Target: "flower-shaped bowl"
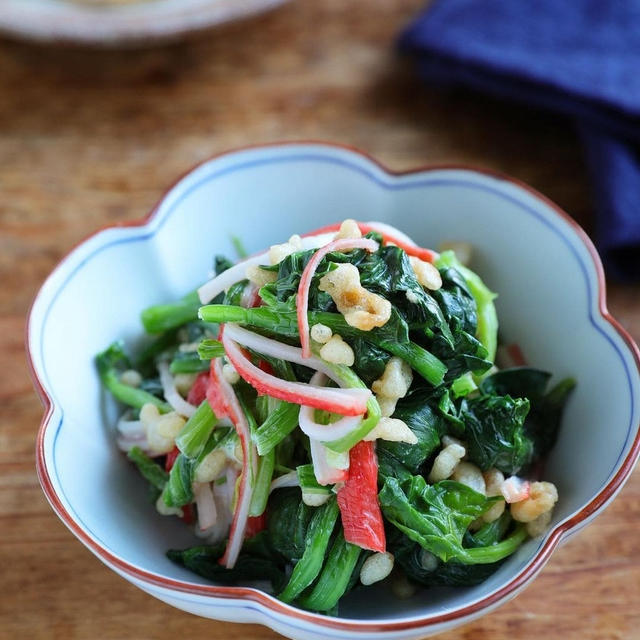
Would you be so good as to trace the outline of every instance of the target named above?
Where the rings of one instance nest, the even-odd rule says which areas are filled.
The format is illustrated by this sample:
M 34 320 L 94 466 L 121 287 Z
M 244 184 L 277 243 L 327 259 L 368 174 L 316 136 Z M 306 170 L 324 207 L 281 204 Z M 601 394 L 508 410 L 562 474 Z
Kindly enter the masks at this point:
M 291 638 L 418 638 L 445 630 L 485 614 L 517 594 L 537 575 L 559 544 L 596 517 L 615 496 L 631 472 L 640 450 L 640 357 L 635 343 L 606 310 L 604 277 L 599 258 L 589 239 L 571 218 L 540 194 L 503 176 L 467 168 L 437 167 L 395 174 L 354 150 L 321 144 L 281 144 L 233 152 L 209 160 L 178 181 L 142 222 L 102 229 L 74 249 L 52 272 L 35 299 L 28 323 L 28 348 L 34 379 L 47 409 L 37 438 L 37 468 L 44 492 L 59 517 L 96 556 L 128 581 L 177 608 L 215 619 L 264 624 Z M 339 617 L 320 615 L 286 605 L 256 586 L 215 586 L 168 561 L 165 549 L 193 544 L 193 534 L 178 520 L 159 516 L 148 502 L 146 487 L 114 443 L 115 406 L 104 397 L 94 367 L 93 355 L 121 336 L 134 348 L 140 336 L 139 314 L 145 306 L 175 299 L 206 280 L 215 253 L 233 254 L 231 235 L 239 236 L 251 253 L 290 237 L 348 217 L 392 223 L 424 246 L 435 247 L 442 241 L 469 241 L 475 248 L 474 267 L 498 296 L 501 339 L 518 343 L 532 365 L 578 380 L 568 404 L 558 442 L 547 462 L 545 476 L 557 485 L 560 495 L 551 528 L 543 538 L 529 540 L 484 583 L 469 588 L 420 591 L 407 600 L 396 599 L 382 586 L 356 590 L 341 603 Z

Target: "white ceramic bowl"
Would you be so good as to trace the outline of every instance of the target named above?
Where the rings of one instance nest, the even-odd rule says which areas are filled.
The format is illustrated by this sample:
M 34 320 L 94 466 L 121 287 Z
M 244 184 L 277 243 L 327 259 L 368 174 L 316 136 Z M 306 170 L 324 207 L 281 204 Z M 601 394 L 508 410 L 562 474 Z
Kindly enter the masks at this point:
M 0 0 L 0 33 L 41 42 L 89 44 L 103 46 L 146 44 L 176 39 L 190 32 L 201 30 L 267 10 L 281 4 L 287 0 L 144 0 L 123 4 L 108 4 L 106 0 L 101 4 L 69 0 Z
M 286 144 L 245 150 L 213 158 L 182 178 L 143 222 L 101 230 L 73 250 L 50 275 L 33 303 L 28 326 L 28 346 L 34 377 L 47 408 L 37 440 L 37 466 L 44 492 L 61 519 L 84 544 L 117 573 L 154 596 L 181 609 L 212 618 L 264 624 L 291 638 L 382 638 L 418 638 L 450 628 L 484 614 L 514 596 L 531 581 L 560 542 L 589 522 L 612 499 L 630 473 L 639 453 L 640 356 L 632 340 L 606 311 L 603 273 L 597 254 L 584 233 L 566 214 L 531 189 L 500 176 L 462 168 L 434 168 L 393 175 L 365 156 L 347 149 L 317 144 Z M 470 242 L 477 248 L 474 267 L 500 296 L 497 303 L 504 339 L 518 342 L 532 364 L 551 371 L 558 377 L 573 375 L 579 383 L 568 404 L 559 440 L 548 462 L 546 476 L 558 486 L 560 495 L 552 527 L 544 539 L 527 541 L 487 582 L 473 588 L 421 592 L 407 601 L 395 600 L 376 587 L 350 594 L 340 608 L 340 619 L 298 610 L 253 587 L 217 587 L 168 561 L 164 550 L 188 544 L 193 539 L 182 523 L 156 515 L 147 501 L 146 487 L 115 446 L 112 431 L 114 406 L 103 398 L 93 362 L 93 355 L 119 336 L 134 344 L 140 334 L 139 313 L 147 305 L 174 299 L 206 279 L 214 252 L 233 253 L 230 235 L 239 235 L 252 253 L 292 235 L 349 217 L 393 223 L 426 247 L 451 239 Z

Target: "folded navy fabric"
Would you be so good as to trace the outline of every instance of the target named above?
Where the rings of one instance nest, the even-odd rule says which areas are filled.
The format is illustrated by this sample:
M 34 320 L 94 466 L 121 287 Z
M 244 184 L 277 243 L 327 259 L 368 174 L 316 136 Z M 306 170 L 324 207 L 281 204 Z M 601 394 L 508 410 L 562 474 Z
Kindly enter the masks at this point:
M 596 226 L 597 243 L 609 273 L 619 279 L 640 280 L 640 145 L 629 144 L 588 127 L 581 127 L 582 135 L 585 144 L 597 211 Z
M 584 139 L 597 207 L 596 243 L 603 257 L 608 274 L 621 278 L 640 278 L 640 211 L 640 0 L 435 0 L 400 37 L 400 49 L 416 57 L 420 74 L 429 82 L 447 85 L 460 85 L 554 111 L 574 118 Z

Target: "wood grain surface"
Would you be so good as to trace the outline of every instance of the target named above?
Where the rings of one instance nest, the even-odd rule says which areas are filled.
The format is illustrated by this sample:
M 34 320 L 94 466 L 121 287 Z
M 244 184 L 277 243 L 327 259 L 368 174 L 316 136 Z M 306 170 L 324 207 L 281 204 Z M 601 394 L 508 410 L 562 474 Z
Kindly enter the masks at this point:
M 458 162 L 492 168 L 522 179 L 552 198 L 589 229 L 592 209 L 581 151 L 569 122 L 465 92 L 446 92 L 420 86 L 408 66 L 393 53 L 394 35 L 420 9 L 421 0 L 297 0 L 273 13 L 198 36 L 188 42 L 145 51 L 95 51 L 41 48 L 0 40 L 0 578 L 0 637 L 80 639 L 155 638 L 262 639 L 279 637 L 264 627 L 213 622 L 177 611 L 134 588 L 100 563 L 59 522 L 41 494 L 34 468 L 34 440 L 43 411 L 30 383 L 23 350 L 23 326 L 29 304 L 47 273 L 73 245 L 99 227 L 144 216 L 176 177 L 208 156 L 237 146 L 277 140 L 319 139 L 355 145 L 397 170 L 427 163 Z M 612 506 L 591 526 L 561 548 L 534 583 L 515 600 L 477 622 L 441 636 L 445 640 L 484 640 L 556 638 L 594 640 L 640 638 L 640 474 L 636 472 Z M 609 307 L 636 339 L 640 339 L 640 299 L 638 286 L 609 285 Z

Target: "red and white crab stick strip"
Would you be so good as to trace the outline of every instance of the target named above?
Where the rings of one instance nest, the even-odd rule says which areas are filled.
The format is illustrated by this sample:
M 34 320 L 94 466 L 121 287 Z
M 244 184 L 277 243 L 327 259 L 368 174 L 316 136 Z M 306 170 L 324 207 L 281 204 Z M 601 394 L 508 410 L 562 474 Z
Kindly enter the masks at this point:
M 440 255 L 435 251 L 418 246 L 414 241 L 405 234 L 394 227 L 380 222 L 358 222 L 357 223 L 362 233 L 367 233 L 371 231 L 375 231 L 381 234 L 385 243 L 391 243 L 403 249 L 408 255 L 417 257 L 428 262 L 432 262 Z M 312 234 L 325 233 L 339 230 L 340 224 L 339 223 L 323 227 L 312 232 Z
M 305 366 L 320 372 L 341 386 L 341 382 L 328 365 L 322 360 L 313 356 L 307 359 L 303 357 L 301 349 L 261 335 L 233 323 L 225 323 L 223 332 L 228 334 L 234 341 L 261 354 Z
M 367 402 L 372 392 L 366 389 L 339 389 L 314 387 L 303 383 L 284 380 L 263 371 L 252 363 L 233 339 L 229 331 L 225 330 L 222 341 L 227 356 L 240 376 L 260 393 L 289 402 L 325 410 L 342 415 L 358 416 L 365 413 Z
M 197 407 L 184 400 L 177 389 L 172 375 L 168 363 L 161 360 L 158 364 L 158 370 L 163 391 L 166 400 L 177 413 L 190 418 L 196 411 Z
M 299 420 L 300 428 L 307 436 L 322 442 L 330 442 L 341 438 L 348 435 L 358 427 L 362 421 L 363 415 L 347 415 L 333 423 L 327 425 L 323 425 L 315 422 L 314 417 L 314 408 L 304 405 L 300 409 Z
M 496 362 L 500 368 L 506 368 L 527 366 L 527 361 L 521 348 L 517 343 L 512 343 L 505 345 L 500 345 L 497 350 L 496 358 Z
M 365 233 L 372 230 L 382 234 L 384 238 L 388 238 L 388 241 L 393 241 L 396 245 L 398 241 L 408 246 L 418 248 L 417 243 L 404 232 L 389 224 L 377 221 L 367 221 L 360 224 L 366 229 Z
M 217 517 L 217 510 L 212 490 L 211 483 L 194 483 L 193 487 L 193 491 L 197 508 L 198 524 L 201 531 L 208 529 L 216 523 Z
M 256 255 L 248 257 L 202 285 L 197 291 L 200 300 L 202 304 L 207 304 L 219 294 L 227 290 L 228 288 L 246 277 L 246 271 L 249 266 L 256 265 L 270 265 L 269 252 L 267 251 Z M 303 249 L 314 249 L 323 245 L 330 241 L 333 237 L 334 233 L 326 233 L 319 232 L 310 235 L 302 239 L 302 245 Z
M 341 454 L 330 452 L 322 443 L 340 438 L 347 435 L 360 425 L 363 416 L 346 416 L 333 423 L 326 425 L 319 424 L 315 420 L 313 408 L 304 405 L 300 407 L 299 420 L 299 425 L 301 429 L 309 438 L 311 454 L 315 477 L 319 484 L 327 485 L 345 481 L 347 477 L 347 472 L 349 465 L 349 456 L 348 452 Z M 311 377 L 310 384 L 316 386 L 323 386 L 327 380 L 326 376 L 318 371 Z M 334 464 L 329 463 L 330 455 Z
M 236 264 L 204 284 L 197 291 L 201 304 L 207 304 L 212 300 L 220 293 L 224 292 L 232 285 L 246 277 L 246 271 L 249 266 L 256 265 L 265 265 L 269 264 L 267 252 L 254 256 L 252 256 Z
M 212 363 L 211 373 L 212 383 L 217 385 L 223 398 L 230 417 L 235 426 L 241 445 L 243 457 L 243 466 L 238 489 L 238 495 L 226 549 L 221 561 L 227 568 L 233 568 L 236 562 L 242 546 L 249 515 L 253 481 L 257 473 L 257 451 L 251 441 L 249 426 L 232 386 L 227 382 L 222 374 L 222 358 L 216 358 Z
M 345 540 L 362 548 L 383 553 L 386 549 L 386 540 L 383 520 L 378 497 L 378 463 L 373 442 L 361 441 L 349 451 L 350 463 L 348 476 L 343 486 L 338 490 L 337 499 L 340 510 Z
M 292 471 L 277 478 L 271 482 L 270 487 L 269 493 L 270 493 L 277 489 L 287 487 L 295 487 L 300 486 L 299 478 L 297 472 L 298 471 Z
M 358 427 L 361 422 L 363 416 L 346 416 L 330 424 L 324 425 L 317 423 L 314 418 L 314 408 L 304 405 L 300 407 L 299 420 L 299 425 L 302 431 L 310 438 L 323 442 L 330 442 L 344 437 L 348 435 Z M 323 387 L 326 383 L 327 379 L 325 375 L 320 372 L 316 372 L 311 379 L 309 384 L 317 387 Z
M 370 239 L 363 238 L 355 239 L 344 238 L 332 241 L 319 249 L 308 262 L 301 276 L 297 297 L 297 315 L 299 332 L 303 358 L 311 358 L 308 316 L 308 304 L 311 281 L 322 259 L 329 253 L 333 251 L 340 251 L 352 249 L 365 249 L 371 252 L 377 251 L 379 247 L 378 243 Z
M 310 437 L 310 449 L 315 478 L 319 484 L 324 486 L 340 482 L 344 482 L 348 476 L 349 460 L 349 453 L 339 454 L 333 454 L 333 462 L 337 461 L 338 466 L 335 464 L 330 464 L 329 459 L 330 452 L 322 443 Z

